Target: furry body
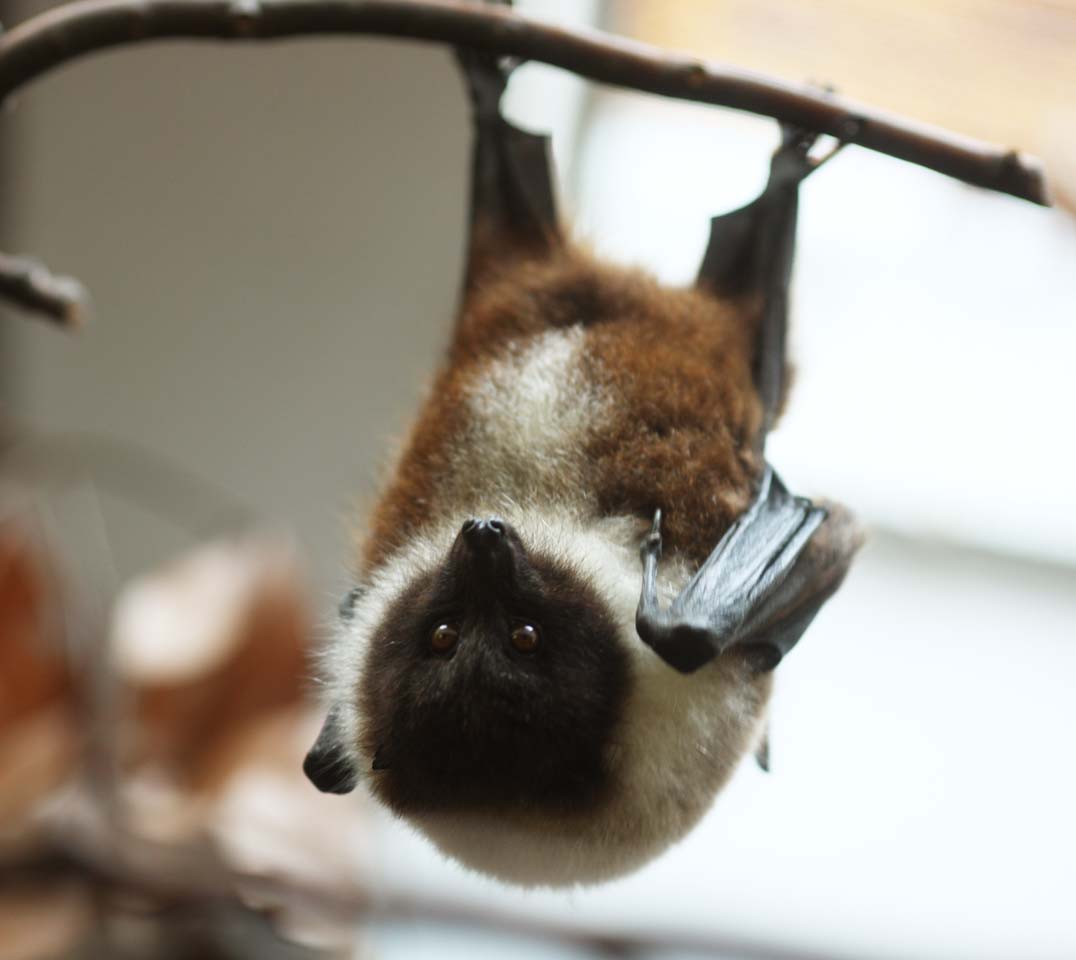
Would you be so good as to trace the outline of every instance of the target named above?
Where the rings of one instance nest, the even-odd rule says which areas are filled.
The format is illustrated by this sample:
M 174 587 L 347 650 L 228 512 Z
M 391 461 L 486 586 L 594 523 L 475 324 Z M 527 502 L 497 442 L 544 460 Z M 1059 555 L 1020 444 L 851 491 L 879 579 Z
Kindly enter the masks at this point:
M 373 569 L 444 514 L 477 504 L 538 505 L 542 508 L 558 504 L 592 517 L 629 516 L 649 523 L 657 506 L 665 510 L 664 538 L 668 551 L 700 564 L 748 501 L 761 465 L 753 448 L 761 423 L 761 410 L 751 377 L 752 321 L 739 304 L 722 302 L 695 289 L 664 289 L 643 273 L 610 267 L 569 248 L 535 261 L 512 262 L 486 274 L 482 287 L 469 297 L 445 366 L 436 380 L 388 487 L 375 512 L 363 553 L 363 572 Z
M 755 446 L 763 415 L 751 376 L 753 318 L 745 303 L 723 302 L 698 290 L 663 289 L 643 274 L 608 267 L 567 246 L 550 257 L 504 261 L 470 292 L 447 356 L 374 511 L 358 564 L 361 595 L 326 656 L 330 698 L 348 760 L 368 778 L 372 790 L 459 862 L 515 883 L 556 885 L 597 881 L 632 870 L 684 835 L 703 814 L 740 759 L 760 738 L 772 677 L 754 671 L 735 648 L 688 676 L 673 671 L 637 638 L 634 620 L 641 582 L 638 548 L 657 506 L 663 510 L 666 555 L 660 588 L 673 598 L 748 503 L 761 466 Z M 562 804 L 503 798 L 488 809 L 435 793 L 416 799 L 391 787 L 392 772 L 373 769 L 393 723 L 402 723 L 392 683 L 384 679 L 384 657 L 393 653 L 395 618 L 408 615 L 408 589 L 424 576 L 433 578 L 465 519 L 498 516 L 510 522 L 531 556 L 564 572 L 612 624 L 616 647 L 608 675 L 586 674 L 593 686 L 611 685 L 600 705 L 611 726 L 597 745 L 593 788 Z M 459 705 L 459 725 L 496 723 L 496 714 L 471 712 Z M 542 725 L 543 719 L 513 706 L 512 723 Z M 513 759 L 527 744 L 516 736 L 509 745 Z

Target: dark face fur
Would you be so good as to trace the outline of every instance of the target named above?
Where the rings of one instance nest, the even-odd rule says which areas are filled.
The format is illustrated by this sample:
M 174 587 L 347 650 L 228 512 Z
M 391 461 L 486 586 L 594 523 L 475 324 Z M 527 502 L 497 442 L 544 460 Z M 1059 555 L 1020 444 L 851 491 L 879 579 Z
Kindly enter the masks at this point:
M 628 666 L 613 623 L 595 592 L 572 571 L 528 551 L 510 525 L 495 519 L 465 523 L 440 568 L 413 582 L 391 608 L 374 635 L 359 692 L 364 753 L 374 758 L 371 789 L 399 813 L 484 809 L 579 810 L 600 801 L 608 780 L 603 754 L 618 720 L 626 691 Z

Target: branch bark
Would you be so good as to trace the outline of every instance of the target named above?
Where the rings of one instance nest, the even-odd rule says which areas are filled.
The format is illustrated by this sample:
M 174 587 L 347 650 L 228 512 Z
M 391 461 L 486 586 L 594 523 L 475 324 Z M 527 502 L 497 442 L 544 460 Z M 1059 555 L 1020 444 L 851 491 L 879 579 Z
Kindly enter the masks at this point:
M 68 61 L 110 47 L 166 39 L 211 39 L 227 41 L 266 41 L 294 37 L 342 34 L 391 36 L 470 47 L 490 53 L 543 62 L 601 83 L 762 114 L 935 170 L 978 186 L 1049 206 L 1050 199 L 1040 163 L 1016 152 L 878 111 L 805 85 L 788 83 L 742 69 L 660 49 L 597 32 L 568 29 L 535 21 L 501 7 L 471 5 L 448 0 L 191 0 L 77 0 L 27 20 L 0 38 L 0 101 L 31 80 Z

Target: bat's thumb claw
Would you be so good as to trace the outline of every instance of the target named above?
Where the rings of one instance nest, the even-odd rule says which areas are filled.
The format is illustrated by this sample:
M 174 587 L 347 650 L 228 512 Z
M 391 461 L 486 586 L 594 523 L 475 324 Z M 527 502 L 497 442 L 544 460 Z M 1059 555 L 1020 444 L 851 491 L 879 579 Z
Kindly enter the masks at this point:
M 661 509 L 657 508 L 653 519 L 651 529 L 649 535 L 651 538 L 656 537 L 660 538 L 660 529 L 662 516 Z
M 661 523 L 661 510 L 657 508 L 651 527 L 641 545 L 641 553 L 644 560 L 649 556 L 660 557 L 662 546 L 662 538 L 660 529 Z

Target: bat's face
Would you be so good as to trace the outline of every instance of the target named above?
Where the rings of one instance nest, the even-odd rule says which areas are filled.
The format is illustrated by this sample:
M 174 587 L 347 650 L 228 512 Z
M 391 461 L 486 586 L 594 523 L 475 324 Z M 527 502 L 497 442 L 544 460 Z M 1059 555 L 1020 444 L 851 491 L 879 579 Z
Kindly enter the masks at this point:
M 358 692 L 360 753 L 371 759 L 369 781 L 374 794 L 403 815 L 446 814 L 462 811 L 576 813 L 601 804 L 609 787 L 607 747 L 624 711 L 630 666 L 612 613 L 585 576 L 565 562 L 527 544 L 510 523 L 494 518 L 466 520 L 440 562 L 416 577 L 395 598 L 372 633 Z

